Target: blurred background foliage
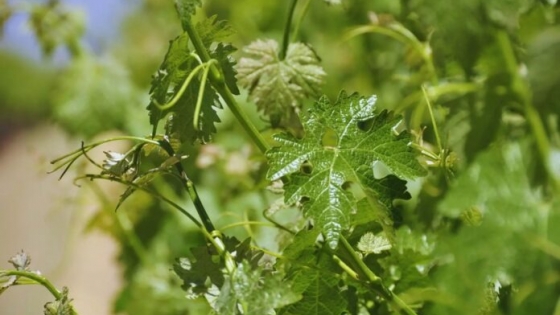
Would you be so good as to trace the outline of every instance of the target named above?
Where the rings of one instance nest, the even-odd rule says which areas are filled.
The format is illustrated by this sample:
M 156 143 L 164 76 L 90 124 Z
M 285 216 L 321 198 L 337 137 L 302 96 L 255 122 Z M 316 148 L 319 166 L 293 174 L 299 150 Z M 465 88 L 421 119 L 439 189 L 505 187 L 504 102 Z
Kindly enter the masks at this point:
M 370 264 L 385 269 L 387 278 L 410 302 L 427 300 L 423 314 L 548 314 L 559 314 L 560 275 L 558 269 L 560 235 L 555 227 L 560 225 L 559 202 L 548 184 L 560 180 L 560 4 L 553 0 L 466 0 L 446 1 L 424 0 L 344 0 L 337 6 L 317 0 L 301 1 L 295 16 L 295 39 L 310 44 L 320 57 L 328 77 L 323 92 L 333 100 L 341 89 L 379 96 L 378 106 L 403 113 L 407 125 L 421 140 L 420 146 L 439 155 L 442 148 L 453 155 L 440 155 L 446 163 L 428 158 L 435 166 L 431 176 L 421 182 L 409 183 L 414 199 L 398 208 L 396 225 L 399 229 L 400 253 Z M 45 56 L 32 61 L 7 48 L 0 51 L 0 126 L 3 136 L 11 130 L 47 120 L 54 120 L 77 139 L 86 141 L 110 130 L 133 135 L 147 135 L 151 130 L 146 112 L 149 84 L 168 47 L 169 40 L 180 34 L 180 26 L 171 1 L 150 0 L 124 1 L 129 7 L 113 40 L 100 49 L 85 39 L 87 13 L 76 13 L 62 1 L 20 2 L 1 0 L 0 5 L 0 26 L 19 14 L 28 13 L 29 26 Z M 123 266 L 124 287 L 115 301 L 114 311 L 132 314 L 206 314 L 208 310 L 203 302 L 186 301 L 178 278 L 169 271 L 174 260 L 205 240 L 196 228 L 167 205 L 140 192 L 133 195 L 120 207 L 117 221 L 113 212 L 120 192 L 106 195 L 89 183 L 100 196 L 99 211 L 91 219 L 89 228 L 105 230 L 122 245 L 119 261 Z M 222 121 L 212 144 L 189 150 L 187 168 L 218 228 L 242 221 L 264 221 L 263 215 L 280 196 L 265 190 L 263 160 L 227 110 L 218 112 Z M 237 33 L 230 39 L 238 49 L 259 38 L 280 40 L 288 8 L 286 1 L 206 0 L 201 13 L 228 20 Z M 277 251 L 285 235 L 266 226 L 240 225 L 224 231 L 240 238 L 251 236 L 258 245 Z M 158 179 L 151 184 L 159 191 L 194 213 L 191 203 L 178 187 Z M 273 133 L 242 91 L 239 101 L 266 135 Z M 444 147 L 439 149 L 421 85 L 433 104 Z M 529 117 L 534 114 L 541 121 L 550 149 L 544 153 Z M 299 216 L 294 209 L 285 209 L 275 218 L 286 224 L 297 224 Z M 480 228 L 476 228 L 485 211 L 480 206 L 506 210 L 493 212 Z M 435 251 L 423 250 L 417 240 L 425 238 L 437 243 Z M 416 270 L 421 266 L 439 266 L 420 278 Z M 58 63 L 49 58 L 62 50 L 67 57 Z M 497 267 L 483 263 L 491 259 L 509 261 Z M 487 178 L 473 181 L 476 172 L 487 172 Z M 433 287 L 443 290 L 450 296 L 430 293 Z M 459 267 L 449 265 L 449 252 Z M 509 300 L 512 289 L 518 293 L 513 302 Z M 473 201 L 476 205 L 465 211 L 465 206 Z M 463 298 L 459 304 L 449 296 Z M 496 286 L 480 285 L 486 281 Z

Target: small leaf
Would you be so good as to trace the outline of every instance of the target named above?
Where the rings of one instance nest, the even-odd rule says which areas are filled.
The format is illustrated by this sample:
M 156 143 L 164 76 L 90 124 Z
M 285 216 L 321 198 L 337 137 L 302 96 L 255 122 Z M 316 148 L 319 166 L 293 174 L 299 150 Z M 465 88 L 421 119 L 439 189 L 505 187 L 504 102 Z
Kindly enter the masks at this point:
M 237 50 L 234 46 L 227 44 L 219 43 L 214 51 L 211 52 L 211 57 L 219 61 L 219 63 L 224 75 L 224 79 L 227 86 L 234 95 L 239 95 L 240 92 L 237 86 L 237 77 L 236 79 L 237 72 L 235 68 L 236 61 L 230 55 Z
M 223 261 L 217 253 L 213 252 L 213 249 L 206 246 L 203 246 L 191 249 L 192 258 L 179 258 L 174 265 L 174 271 L 183 281 L 182 289 L 186 291 L 189 296 L 194 298 L 202 295 L 206 295 L 216 288 L 223 288 L 225 279 L 223 270 L 225 267 Z M 227 251 L 231 253 L 237 263 L 246 262 L 254 268 L 258 267 L 258 261 L 262 258 L 263 252 L 251 249 L 251 241 L 249 237 L 245 241 L 240 242 L 235 238 L 231 238 L 225 237 L 224 242 Z
M 29 266 L 31 262 L 31 258 L 23 250 L 11 258 L 7 261 L 12 264 L 16 270 L 21 271 L 28 271 L 30 270 Z M 0 294 L 2 293 L 11 286 L 15 284 L 19 277 L 17 276 L 7 276 L 0 270 Z
M 190 22 L 192 15 L 196 14 L 196 9 L 202 5 L 202 4 L 201 0 L 175 0 L 175 6 L 178 13 L 180 19 L 183 24 L 186 20 Z
M 207 49 L 211 49 L 211 44 L 215 42 L 219 42 L 234 34 L 234 30 L 228 22 L 224 20 L 217 20 L 217 16 L 215 15 L 202 20 L 196 24 L 195 29 L 203 44 Z
M 31 257 L 26 253 L 22 250 L 21 252 L 12 257 L 8 260 L 14 267 L 15 268 L 20 271 L 28 271 L 31 260 Z
M 421 288 L 428 287 L 431 280 L 428 274 L 432 270 L 436 260 L 430 255 L 433 253 L 435 245 L 435 238 L 430 234 L 425 234 L 411 231 L 407 226 L 403 226 L 396 231 L 394 245 L 390 249 L 389 255 L 378 260 L 379 264 L 383 267 L 384 271 L 382 277 L 387 286 L 394 287 L 393 292 L 402 292 L 412 288 Z
M 186 291 L 189 296 L 196 297 L 207 293 L 213 284 L 220 287 L 224 284 L 224 277 L 221 270 L 222 266 L 216 261 L 219 261 L 216 256 L 210 254 L 206 246 L 191 249 L 191 252 L 195 259 L 183 258 L 179 258 L 174 265 L 174 270 L 183 282 L 182 288 Z
M 372 253 L 374 254 L 378 254 L 384 251 L 391 249 L 392 246 L 387 238 L 383 235 L 374 235 L 371 231 L 362 236 L 360 240 L 357 245 L 357 248 L 365 254 L 366 256 Z
M 68 288 L 64 287 L 61 293 L 61 297 L 53 302 L 49 302 L 44 305 L 44 315 L 70 315 L 75 314 L 72 308 L 71 301 L 73 300 L 68 298 Z
M 126 158 L 127 155 L 116 152 L 108 151 L 104 151 L 104 153 L 107 158 L 106 160 L 103 160 L 103 164 L 104 172 L 108 173 L 112 175 L 120 177 L 128 170 L 129 166 L 129 162 Z
M 319 64 L 319 60 L 314 51 L 303 43 L 293 43 L 289 45 L 285 60 L 280 60 L 278 56 L 279 50 L 277 42 L 273 40 L 259 40 L 252 43 L 242 50 L 248 57 L 241 58 L 236 67 L 238 73 L 239 85 L 249 89 L 249 99 L 257 104 L 260 111 L 269 116 L 273 127 L 281 126 L 286 127 L 299 125 L 297 114 L 305 99 L 318 97 L 326 74 Z

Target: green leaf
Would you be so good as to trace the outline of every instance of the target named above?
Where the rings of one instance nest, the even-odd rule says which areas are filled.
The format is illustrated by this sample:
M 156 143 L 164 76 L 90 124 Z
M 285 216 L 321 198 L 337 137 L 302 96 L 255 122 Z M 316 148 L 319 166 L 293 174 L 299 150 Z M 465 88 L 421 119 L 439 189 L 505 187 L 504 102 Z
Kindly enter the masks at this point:
M 236 63 L 234 59 L 230 55 L 237 50 L 234 46 L 227 44 L 219 43 L 216 48 L 216 49 L 211 52 L 211 57 L 218 60 L 220 66 L 223 72 L 225 82 L 230 91 L 235 95 L 239 95 L 240 92 L 237 86 L 237 77 L 236 79 L 237 72 L 234 67 Z
M 174 269 L 177 274 L 184 282 L 182 288 L 186 291 L 188 296 L 192 298 L 218 290 L 223 286 L 225 280 L 223 270 L 225 266 L 220 256 L 213 249 L 206 246 L 203 246 L 191 249 L 192 258 L 179 258 L 174 265 Z M 260 251 L 251 250 L 251 239 L 247 238 L 243 242 L 239 242 L 236 238 L 224 237 L 225 249 L 231 253 L 235 253 L 234 258 L 237 263 L 245 262 L 253 268 L 257 268 L 258 262 L 262 257 L 264 253 Z
M 288 279 L 293 281 L 293 292 L 302 296 L 301 300 L 294 304 L 288 306 L 282 314 L 289 315 L 330 315 L 328 314 L 337 315 L 342 314 L 346 309 L 348 302 L 346 298 L 342 293 L 339 284 L 340 279 L 336 276 L 327 260 L 330 258 L 320 260 L 317 268 L 299 268 L 291 274 Z M 315 256 L 309 256 L 311 261 L 315 261 Z
M 195 259 L 183 258 L 179 258 L 174 265 L 174 269 L 177 274 L 184 282 L 182 287 L 187 293 L 187 297 L 192 298 L 208 293 L 212 286 L 221 287 L 224 283 L 224 276 L 222 272 L 222 266 L 219 257 L 210 253 L 206 246 L 191 249 L 191 252 Z
M 235 33 L 232 27 L 227 21 L 223 20 L 217 20 L 217 16 L 216 15 L 203 19 L 195 25 L 195 30 L 201 40 L 203 44 L 207 49 L 211 49 L 211 44 L 215 42 L 219 42 L 227 38 Z
M 287 127 L 299 125 L 297 114 L 301 107 L 304 100 L 308 98 L 314 98 L 319 96 L 326 74 L 319 64 L 319 60 L 314 51 L 308 46 L 302 43 L 290 43 L 285 60 L 278 59 L 279 49 L 277 42 L 273 40 L 257 40 L 242 50 L 248 57 L 241 58 L 236 68 L 240 85 L 249 89 L 249 99 L 254 102 L 265 115 L 269 116 L 273 127 L 281 126 Z
M 68 299 L 68 288 L 64 287 L 61 293 L 61 297 L 53 302 L 49 302 L 44 305 L 44 315 L 70 315 L 74 314 L 71 304 L 72 299 Z
M 227 276 L 225 283 L 221 290 L 220 296 L 216 300 L 214 309 L 220 314 L 237 314 L 239 309 L 243 310 L 242 314 L 252 315 L 275 314 L 274 310 L 297 301 L 301 297 L 291 291 L 291 283 L 282 278 L 281 274 L 265 270 L 259 267 L 252 267 L 250 263 L 246 261 L 242 261 L 231 275 Z
M 310 230 L 303 230 L 298 232 L 294 237 L 291 243 L 284 249 L 283 254 L 287 259 L 295 260 L 304 252 L 309 251 L 313 251 L 319 235 L 319 229 L 312 229 Z
M 410 136 L 405 132 L 397 134 L 395 130 L 401 122 L 401 117 L 396 117 L 386 111 L 374 113 L 376 97 L 363 98 L 356 94 L 348 95 L 342 91 L 335 104 L 331 104 L 326 97 L 321 98 L 309 112 L 305 120 L 306 134 L 303 139 L 298 139 L 288 134 L 278 134 L 273 137 L 281 145 L 270 150 L 266 154 L 270 162 L 270 167 L 267 176 L 271 181 L 286 177 L 285 192 L 286 203 L 291 204 L 302 201 L 305 215 L 315 221 L 325 235 L 327 243 L 333 248 L 337 246 L 340 233 L 349 227 L 352 213 L 357 212 L 356 197 L 346 189 L 349 183 L 356 183 L 364 194 L 372 200 L 381 200 L 381 204 L 389 204 L 393 197 L 403 196 L 400 183 L 394 190 L 378 189 L 387 183 L 379 184 L 373 176 L 374 163 L 381 164 L 397 176 L 403 178 L 412 178 L 425 175 L 426 171 L 419 164 L 413 151 L 409 146 Z M 370 207 L 378 207 L 377 203 Z
M 189 46 L 189 38 L 187 33 L 183 33 L 171 42 L 167 53 L 158 71 L 153 78 L 150 92 L 151 101 L 148 107 L 150 114 L 150 122 L 154 127 L 154 135 L 159 121 L 166 116 L 168 117 L 166 125 L 166 134 L 183 142 L 192 143 L 197 140 L 204 143 L 210 141 L 212 134 L 216 132 L 215 123 L 220 121 L 215 109 L 222 108 L 218 95 L 208 80 L 203 91 L 201 91 L 201 79 L 196 75 L 182 94 L 175 105 L 170 108 L 162 110 L 155 104 L 165 105 L 178 94 L 187 78 L 199 64 L 197 59 L 191 53 Z M 232 34 L 231 28 L 227 22 L 218 20 L 213 16 L 196 24 L 195 29 L 203 44 L 209 52 L 211 58 L 217 60 L 219 65 L 222 70 L 226 84 L 233 94 L 239 94 L 236 84 L 235 73 L 233 69 L 234 61 L 230 56 L 236 49 L 230 45 L 219 43 L 213 49 L 212 44 Z M 189 14 L 198 2 L 188 1 L 183 3 L 185 13 L 178 8 L 180 14 Z M 198 96 L 202 92 L 202 99 L 201 109 L 198 119 L 198 126 L 195 126 L 195 112 Z
M 357 206 L 358 212 L 353 220 L 351 225 L 364 224 L 371 223 L 371 219 L 380 224 L 389 240 L 393 240 L 394 236 L 393 221 L 394 221 L 393 208 L 393 200 L 398 199 L 407 200 L 411 198 L 411 194 L 407 191 L 406 182 L 393 175 L 389 175 L 380 179 L 375 178 L 373 172 L 364 170 L 365 166 L 362 166 L 358 171 L 366 197 L 358 201 Z
M 233 45 L 219 42 L 234 34 L 234 30 L 226 20 L 217 20 L 217 16 L 212 16 L 203 20 L 196 24 L 195 28 L 203 44 L 209 52 L 210 58 L 217 60 L 223 73 L 225 82 L 227 86 L 233 94 L 237 95 L 239 94 L 239 90 L 237 86 L 236 72 L 234 68 L 235 64 L 235 60 L 230 55 L 237 50 Z M 217 43 L 214 48 L 212 43 Z
M 29 266 L 31 262 L 31 258 L 28 254 L 23 251 L 22 251 L 17 254 L 9 259 L 8 262 L 9 262 L 19 271 L 30 271 Z
M 372 254 L 379 254 L 383 251 L 389 250 L 392 246 L 387 237 L 381 234 L 376 236 L 374 233 L 368 232 L 361 237 L 357 245 L 357 249 L 364 253 L 364 255 Z
M 183 21 L 187 21 L 190 22 L 192 16 L 196 13 L 196 9 L 202 5 L 202 4 L 201 0 L 175 0 L 175 6 L 180 19 L 182 23 L 186 23 Z
M 152 81 L 152 86 L 150 91 L 151 101 L 147 108 L 150 115 L 150 122 L 154 127 L 154 133 L 160 119 L 169 114 L 166 126 L 166 134 L 183 142 L 191 143 L 197 140 L 204 142 L 210 141 L 212 133 L 216 131 L 214 124 L 220 120 L 214 108 L 221 108 L 218 96 L 208 83 L 204 89 L 198 127 L 195 128 L 194 123 L 195 109 L 201 83 L 198 78 L 194 78 L 185 91 L 174 106 L 165 110 L 160 110 L 155 103 L 166 104 L 177 94 L 188 76 L 198 64 L 196 60 L 191 54 L 188 46 L 189 40 L 187 34 L 183 33 L 171 42 L 164 60 Z

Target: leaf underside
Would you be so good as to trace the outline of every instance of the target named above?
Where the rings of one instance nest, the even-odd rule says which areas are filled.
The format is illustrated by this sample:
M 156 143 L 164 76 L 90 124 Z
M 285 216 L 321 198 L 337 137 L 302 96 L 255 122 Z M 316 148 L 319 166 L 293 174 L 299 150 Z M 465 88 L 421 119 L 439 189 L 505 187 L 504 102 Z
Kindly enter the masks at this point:
M 240 84 L 249 90 L 249 99 L 255 102 L 260 111 L 269 117 L 273 127 L 284 127 L 301 128 L 297 114 L 305 99 L 318 97 L 326 75 L 319 63 L 319 59 L 311 48 L 302 43 L 293 43 L 289 45 L 285 59 L 280 60 L 278 43 L 273 40 L 257 40 L 243 49 L 246 57 L 240 59 L 239 63 L 236 67 Z

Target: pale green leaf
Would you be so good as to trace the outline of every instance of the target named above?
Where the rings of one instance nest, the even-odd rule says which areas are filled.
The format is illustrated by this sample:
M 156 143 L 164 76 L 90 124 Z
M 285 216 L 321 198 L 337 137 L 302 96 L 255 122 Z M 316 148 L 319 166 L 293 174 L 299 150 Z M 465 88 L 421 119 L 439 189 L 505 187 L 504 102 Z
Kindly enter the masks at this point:
M 29 271 L 29 266 L 31 262 L 31 258 L 28 254 L 23 251 L 21 251 L 14 256 L 9 259 L 8 262 L 9 262 L 13 265 L 16 270 L 23 271 Z
M 371 254 L 379 254 L 383 251 L 389 250 L 392 246 L 387 237 L 381 234 L 376 236 L 374 233 L 368 232 L 361 237 L 357 245 L 357 248 L 366 255 Z
M 269 117 L 273 126 L 293 126 L 297 121 L 297 114 L 305 99 L 318 97 L 326 75 L 319 63 L 319 59 L 310 47 L 302 43 L 293 43 L 289 45 L 285 59 L 280 61 L 278 43 L 273 40 L 257 40 L 243 49 L 246 57 L 240 59 L 236 67 L 238 73 L 239 85 L 249 89 L 249 99 L 257 104 L 259 110 Z

